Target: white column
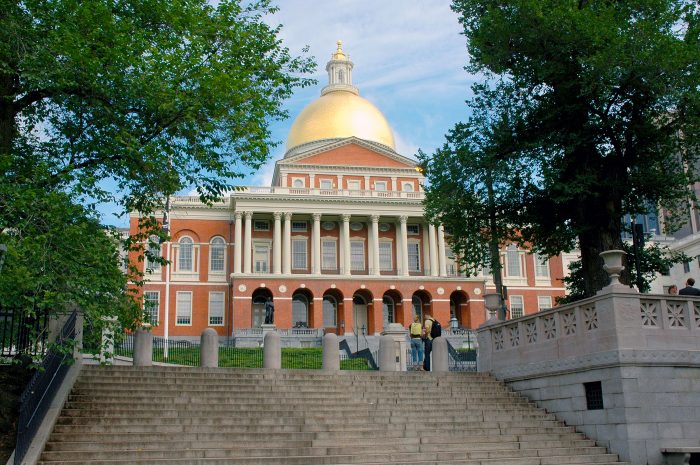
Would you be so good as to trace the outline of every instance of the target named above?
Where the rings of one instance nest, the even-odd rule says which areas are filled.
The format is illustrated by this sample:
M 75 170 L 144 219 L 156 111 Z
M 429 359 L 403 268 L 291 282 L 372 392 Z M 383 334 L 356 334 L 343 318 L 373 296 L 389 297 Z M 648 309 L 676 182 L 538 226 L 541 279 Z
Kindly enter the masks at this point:
M 400 274 L 404 276 L 408 276 L 409 274 L 408 264 L 407 231 L 407 216 L 403 215 L 399 217 L 400 223 L 400 235 L 401 237 L 400 252 L 397 254 L 400 259 Z
M 344 189 L 343 184 L 343 175 L 341 174 L 337 176 L 337 189 Z
M 364 176 L 364 188 L 365 190 L 369 190 L 371 189 L 370 182 L 370 176 Z
M 429 232 L 428 223 L 424 223 L 421 227 L 422 233 L 422 243 L 421 260 L 423 275 L 426 276 L 430 276 L 431 272 L 430 256 L 429 243 Z
M 281 259 L 282 255 L 281 244 L 281 238 L 282 234 L 281 227 L 281 212 L 274 212 L 273 215 L 274 220 L 273 243 L 273 274 L 281 274 Z
M 281 176 L 281 184 L 283 187 L 287 187 L 287 174 L 285 173 L 284 172 Z
M 283 250 L 283 274 L 291 274 L 291 221 L 292 213 L 287 211 L 284 215 L 284 227 Z
M 438 228 L 438 247 L 440 268 L 440 276 L 447 276 L 446 256 L 445 251 L 445 247 L 444 228 L 441 224 Z
M 392 183 L 391 189 L 392 191 L 396 191 L 398 190 L 397 181 L 397 177 L 391 177 L 391 185 Z
M 244 259 L 244 273 L 251 273 L 252 255 L 252 220 L 253 212 L 247 211 L 245 214 L 245 226 Z
M 310 174 L 309 177 L 309 188 L 315 188 L 315 174 Z
M 351 264 L 350 241 L 350 228 L 349 230 L 350 214 L 342 214 L 342 229 L 341 246 L 343 257 L 344 265 L 343 272 L 344 275 L 351 275 Z M 347 309 L 346 311 L 346 319 L 347 317 Z
M 242 212 L 234 212 L 235 218 L 235 228 L 234 235 L 235 233 L 234 252 L 234 274 L 240 274 L 242 269 Z
M 379 215 L 371 215 L 370 220 L 371 220 L 370 225 L 371 226 L 370 233 L 370 251 L 372 258 L 372 267 L 370 270 L 370 274 L 375 275 L 380 275 L 379 248 L 379 240 L 378 227 Z
M 318 275 L 321 274 L 321 254 L 320 231 L 320 227 L 321 213 L 315 213 L 311 216 L 313 217 L 312 238 L 312 274 Z
M 430 270 L 431 276 L 438 276 L 438 272 L 439 272 L 437 256 L 436 235 L 435 227 L 433 224 L 429 224 L 428 230 L 429 232 L 429 242 L 430 264 Z

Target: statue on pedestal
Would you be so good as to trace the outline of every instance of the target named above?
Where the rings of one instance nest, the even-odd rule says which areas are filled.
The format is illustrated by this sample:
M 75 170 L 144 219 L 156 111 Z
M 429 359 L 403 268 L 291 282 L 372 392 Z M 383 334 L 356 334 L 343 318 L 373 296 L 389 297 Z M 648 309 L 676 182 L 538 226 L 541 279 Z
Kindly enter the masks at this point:
M 265 305 L 265 319 L 264 324 L 273 324 L 274 320 L 274 305 L 271 297 L 268 297 L 266 302 Z

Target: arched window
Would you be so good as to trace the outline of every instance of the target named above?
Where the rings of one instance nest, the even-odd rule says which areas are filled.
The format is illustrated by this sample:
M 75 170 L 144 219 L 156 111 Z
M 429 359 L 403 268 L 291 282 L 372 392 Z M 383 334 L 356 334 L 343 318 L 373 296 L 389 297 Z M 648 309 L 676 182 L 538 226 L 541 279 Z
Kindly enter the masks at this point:
M 388 326 L 388 324 L 395 322 L 395 303 L 392 297 L 385 295 L 383 298 L 383 313 L 384 327 Z
M 265 305 L 267 298 L 261 295 L 259 295 L 253 298 L 252 313 L 252 327 L 261 327 L 265 320 Z
M 330 295 L 325 295 L 323 298 L 323 321 L 324 327 L 335 327 L 337 324 L 337 302 L 335 298 Z
M 308 326 L 308 300 L 306 296 L 300 293 L 298 294 L 294 294 L 292 298 L 292 322 L 294 326 Z
M 210 244 L 210 271 L 215 272 L 225 272 L 225 255 L 226 245 L 224 239 L 221 237 L 215 237 Z
M 341 68 L 341 70 L 338 70 L 338 81 L 340 84 L 344 84 L 345 83 L 345 79 L 344 72 Z
M 187 237 L 182 237 L 179 241 L 178 271 L 193 271 L 193 242 L 191 238 Z
M 296 188 L 303 188 L 304 186 L 304 180 L 300 179 L 294 179 L 293 183 L 293 187 Z
M 422 319 L 423 319 L 423 302 L 421 298 L 415 295 L 412 298 L 413 317 L 418 316 Z

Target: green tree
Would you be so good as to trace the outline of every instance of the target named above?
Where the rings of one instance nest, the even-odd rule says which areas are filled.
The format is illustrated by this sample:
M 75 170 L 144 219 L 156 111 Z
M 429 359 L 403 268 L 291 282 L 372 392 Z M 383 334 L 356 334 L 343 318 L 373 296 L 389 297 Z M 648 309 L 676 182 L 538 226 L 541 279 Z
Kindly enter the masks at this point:
M 672 213 L 687 211 L 691 183 L 697 178 L 693 170 L 699 152 L 700 112 L 700 20 L 698 3 L 687 0 L 643 0 L 610 2 L 606 0 L 453 0 L 452 7 L 460 15 L 470 54 L 469 71 L 500 76 L 512 84 L 512 97 L 519 99 L 515 138 L 520 162 L 532 170 L 526 179 L 519 220 L 521 235 L 539 251 L 549 255 L 573 248 L 577 239 L 581 252 L 586 297 L 608 283 L 598 254 L 605 250 L 622 248 L 621 233 L 623 214 L 643 213 L 646 205 L 662 205 Z

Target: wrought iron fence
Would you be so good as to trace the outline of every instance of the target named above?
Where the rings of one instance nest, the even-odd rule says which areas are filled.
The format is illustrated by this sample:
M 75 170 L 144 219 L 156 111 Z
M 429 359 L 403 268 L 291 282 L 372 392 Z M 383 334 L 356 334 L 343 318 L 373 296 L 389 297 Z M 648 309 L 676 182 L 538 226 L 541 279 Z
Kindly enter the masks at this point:
M 364 360 L 367 365 L 365 369 L 374 370 L 378 370 L 379 368 L 376 362 L 377 356 L 368 348 L 355 352 L 356 353 L 351 352 L 349 345 L 345 339 L 344 339 L 339 342 L 339 347 L 341 351 L 341 369 L 343 369 L 343 360 Z
M 448 363 L 449 371 L 477 371 L 477 353 L 476 349 L 455 349 L 449 341 L 447 341 L 448 353 Z
M 40 367 L 34 375 L 20 398 L 20 408 L 14 464 L 20 465 L 45 415 L 69 368 L 69 362 L 73 357 L 73 347 L 75 343 L 77 311 L 74 311 L 65 323 L 57 340 L 48 351 Z
M 18 310 L 14 310 L 0 309 L 0 337 L 1 351 L 0 356 L 7 357 L 13 357 L 20 354 L 25 354 L 35 357 L 40 357 L 46 354 L 46 346 L 48 323 L 48 312 L 46 311 L 39 315 L 31 315 L 24 311 Z

